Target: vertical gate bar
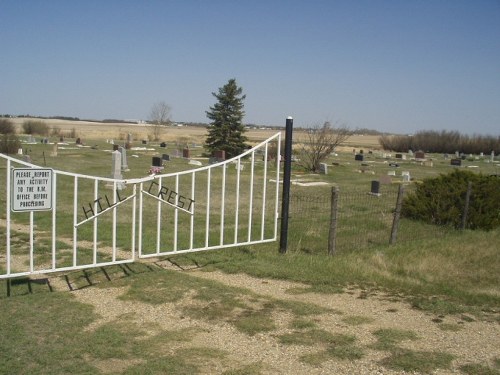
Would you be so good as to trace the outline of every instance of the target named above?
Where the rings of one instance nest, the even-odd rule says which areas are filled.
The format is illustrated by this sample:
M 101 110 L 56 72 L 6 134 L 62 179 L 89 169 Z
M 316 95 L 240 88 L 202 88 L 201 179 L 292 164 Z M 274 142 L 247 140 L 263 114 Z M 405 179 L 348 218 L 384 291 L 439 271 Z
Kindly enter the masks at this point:
M 263 174 L 264 172 L 263 180 L 264 180 L 263 184 L 262 203 L 261 225 L 261 240 L 264 240 L 265 219 L 266 199 L 267 183 L 267 179 L 268 157 L 268 143 L 265 144 L 264 161 L 264 169 Z
M 78 178 L 76 175 L 74 178 L 74 188 L 73 209 L 73 262 L 73 266 L 76 266 L 77 260 L 77 215 L 78 193 Z
M 193 249 L 193 245 L 194 227 L 194 214 L 190 215 L 190 242 L 189 249 Z M 191 200 L 194 201 L 195 195 L 195 172 L 192 173 L 191 182 Z M 194 207 L 192 207 L 192 213 L 194 213 Z
M 205 247 L 208 247 L 209 239 L 209 233 L 210 213 L 210 195 L 211 175 L 211 169 L 210 167 L 207 171 L 207 194 L 206 215 L 205 236 Z
M 97 237 L 98 221 L 98 217 L 95 217 L 93 221 L 93 264 L 94 266 L 97 262 Z M 98 185 L 98 181 L 96 178 L 94 181 L 94 213 L 98 213 L 99 212 L 98 207 L 99 200 Z
M 136 196 L 137 188 L 136 184 L 133 184 L 133 189 L 132 210 L 132 214 L 131 235 L 131 250 L 132 260 L 135 261 L 135 256 L 136 248 L 135 250 L 136 232 Z
M 57 208 L 57 203 L 56 199 L 57 193 L 57 173 L 53 173 L 52 190 L 52 244 L 52 248 L 51 252 L 52 258 L 51 268 L 54 269 L 56 268 L 56 238 L 57 234 L 56 230 L 57 222 L 57 218 L 56 214 Z
M 34 258 L 33 260 L 34 254 L 34 211 L 30 211 L 30 240 L 29 238 L 30 244 L 30 272 L 34 272 Z
M 178 209 L 175 209 L 174 212 L 174 246 L 173 250 L 177 252 L 178 246 L 178 232 L 177 234 L 178 228 Z M 177 173 L 175 183 L 175 191 L 179 193 L 179 176 Z M 178 206 L 178 200 L 179 194 L 175 194 L 175 205 Z
M 247 239 L 249 243 L 251 241 L 252 225 L 252 221 L 253 199 L 253 189 L 254 171 L 255 153 L 254 151 L 252 152 L 251 161 L 250 183 L 249 202 L 249 207 L 248 228 L 248 235 Z
M 279 207 L 279 195 L 280 177 L 281 155 L 281 133 L 279 133 L 278 138 L 277 152 L 276 159 L 276 180 L 275 201 L 275 205 L 274 228 L 274 235 L 273 240 L 276 240 L 277 236 L 278 227 Z
M 241 158 L 239 158 L 237 163 L 237 167 L 236 188 L 236 192 L 235 213 L 235 227 L 234 238 L 234 242 L 236 245 L 238 238 L 239 212 L 240 186 L 240 178 L 241 172 L 240 174 L 241 164 Z
M 161 207 L 161 203 L 158 199 L 157 206 L 157 226 L 156 247 L 156 254 L 160 254 L 161 231 L 161 211 L 162 205 Z M 161 177 L 159 178 L 158 191 L 157 196 L 160 196 L 161 189 L 163 184 L 163 178 Z
M 140 259 L 142 256 L 142 239 L 143 219 L 143 182 L 141 182 L 139 188 L 139 194 L 140 192 L 139 201 L 139 212 L 138 233 L 138 255 Z
M 117 204 L 116 206 L 117 200 L 117 181 L 113 181 L 113 201 L 114 207 L 113 205 L 112 224 L 112 261 L 115 262 L 116 260 L 116 254 L 117 250 L 116 248 L 117 226 Z
M 10 237 L 11 227 L 11 195 L 10 197 L 11 191 L 11 163 L 10 159 L 7 159 L 6 178 L 6 238 L 6 274 L 10 276 L 11 270 L 11 252 L 10 245 L 11 241 Z
M 224 227 L 225 205 L 225 195 L 226 173 L 226 164 L 224 164 L 220 167 L 222 167 L 222 180 L 221 205 L 221 209 L 220 216 L 221 214 L 220 223 L 220 245 L 222 246 L 224 242 Z

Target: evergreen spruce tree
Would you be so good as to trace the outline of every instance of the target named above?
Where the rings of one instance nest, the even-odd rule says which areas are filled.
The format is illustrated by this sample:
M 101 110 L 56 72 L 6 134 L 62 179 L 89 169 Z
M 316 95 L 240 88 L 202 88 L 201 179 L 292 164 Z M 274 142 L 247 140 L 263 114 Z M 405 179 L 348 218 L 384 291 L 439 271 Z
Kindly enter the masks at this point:
M 211 153 L 215 151 L 222 150 L 226 151 L 226 157 L 233 157 L 242 153 L 246 147 L 245 143 L 246 139 L 244 135 L 245 130 L 242 121 L 244 115 L 243 106 L 243 101 L 247 95 L 242 95 L 242 88 L 238 87 L 235 79 L 230 79 L 226 85 L 219 89 L 218 93 L 211 93 L 218 100 L 210 109 L 210 111 L 206 111 L 207 116 L 211 121 L 208 131 L 208 135 L 205 142 L 205 149 Z

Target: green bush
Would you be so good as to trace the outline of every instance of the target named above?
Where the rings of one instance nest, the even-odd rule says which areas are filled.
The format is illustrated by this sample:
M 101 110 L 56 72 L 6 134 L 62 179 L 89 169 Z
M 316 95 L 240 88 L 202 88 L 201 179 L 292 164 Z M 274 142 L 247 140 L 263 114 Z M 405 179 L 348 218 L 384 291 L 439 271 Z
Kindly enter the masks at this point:
M 482 229 L 489 230 L 500 226 L 500 177 L 483 175 L 457 169 L 451 173 L 434 178 L 427 179 L 417 186 L 416 191 L 407 195 L 403 202 L 402 213 L 404 217 L 415 219 L 438 225 L 446 225 L 460 228 L 465 205 L 468 183 L 472 182 L 472 187 L 467 218 L 466 227 L 470 229 Z
M 8 119 L 0 119 L 0 134 L 14 134 L 15 132 L 15 127 L 12 121 Z
M 46 123 L 42 121 L 38 120 L 27 120 L 23 122 L 23 132 L 26 134 L 31 134 L 46 135 L 49 133 L 49 129 Z
M 21 148 L 21 143 L 18 137 L 14 134 L 3 134 L 0 139 L 0 152 L 6 154 L 15 154 L 17 153 L 19 148 Z

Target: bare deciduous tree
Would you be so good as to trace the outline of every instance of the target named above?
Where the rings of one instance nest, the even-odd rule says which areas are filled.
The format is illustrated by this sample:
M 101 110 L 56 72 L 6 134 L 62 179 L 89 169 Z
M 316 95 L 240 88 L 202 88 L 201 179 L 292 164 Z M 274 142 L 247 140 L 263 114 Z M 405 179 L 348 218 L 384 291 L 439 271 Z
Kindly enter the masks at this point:
M 330 122 L 326 122 L 321 126 L 316 126 L 312 127 L 306 131 L 306 134 L 299 144 L 299 157 L 298 164 L 310 171 L 315 172 L 319 171 L 320 164 L 324 161 L 335 151 L 336 147 L 344 142 L 352 135 L 352 131 L 347 126 L 343 125 L 337 127 L 333 127 Z
M 149 119 L 151 123 L 151 132 L 153 136 L 155 141 L 159 140 L 162 128 L 163 127 L 169 125 L 171 121 L 170 117 L 171 113 L 171 107 L 163 101 L 154 104 L 151 109 Z

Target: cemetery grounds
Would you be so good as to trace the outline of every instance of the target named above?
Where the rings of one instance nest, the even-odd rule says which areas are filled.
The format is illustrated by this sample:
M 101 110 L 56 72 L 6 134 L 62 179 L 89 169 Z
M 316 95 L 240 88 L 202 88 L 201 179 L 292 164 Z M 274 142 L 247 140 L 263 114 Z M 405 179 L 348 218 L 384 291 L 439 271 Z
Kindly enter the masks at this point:
M 391 220 L 391 204 L 384 197 L 392 199 L 403 169 L 409 171 L 414 182 L 449 171 L 451 167 L 440 155 L 432 155 L 433 167 L 420 165 L 409 160 L 399 162 L 393 184 L 381 186 L 382 198 L 374 202 L 368 194 L 371 181 L 391 169 L 377 148 L 376 137 L 353 137 L 329 162 L 329 175 L 308 175 L 294 166 L 292 192 L 308 203 L 294 210 L 292 201 L 288 254 L 278 254 L 278 243 L 160 258 L 144 262 L 52 275 L 2 281 L 0 300 L 0 374 L 95 374 L 216 374 L 390 374 L 413 373 L 453 374 L 498 374 L 500 370 L 499 281 L 499 230 L 488 232 L 454 231 L 403 221 L 398 243 L 389 246 L 387 229 Z M 68 145 L 59 147 L 58 157 L 50 157 L 51 145 L 31 145 L 28 150 L 34 164 L 68 171 L 108 177 L 111 169 L 110 138 L 122 143 L 131 132 L 138 147 L 148 131 L 138 126 L 110 125 L 98 126 L 58 122 L 62 132 L 76 127 L 86 147 L 75 147 L 75 139 L 65 138 Z M 341 193 L 355 198 L 346 201 L 345 212 L 358 212 L 369 220 L 349 221 L 339 241 L 342 245 L 332 258 L 327 255 L 325 237 L 328 233 L 329 212 L 319 208 L 327 204 L 332 184 L 338 186 Z M 130 177 L 142 177 L 148 172 L 152 157 L 161 153 L 157 142 L 150 142 L 142 149 L 128 152 Z M 165 130 L 164 139 L 169 153 L 182 144 L 200 142 L 200 128 L 174 127 Z M 466 161 L 464 168 L 498 174 L 497 166 L 481 160 Z M 363 149 L 370 167 L 362 171 L 354 161 L 353 149 Z M 167 166 L 168 172 L 188 168 L 186 160 L 173 159 Z M 249 138 L 256 142 L 267 137 L 272 131 L 251 131 Z M 20 220 L 14 224 L 22 233 L 27 223 Z M 194 157 L 200 157 L 202 148 L 192 147 Z M 18 246 L 26 244 L 26 236 L 18 235 Z M 36 232 L 36 240 L 44 242 L 44 232 Z M 328 182 L 324 185 L 307 184 L 319 181 Z M 61 242 L 70 240 L 61 234 Z

